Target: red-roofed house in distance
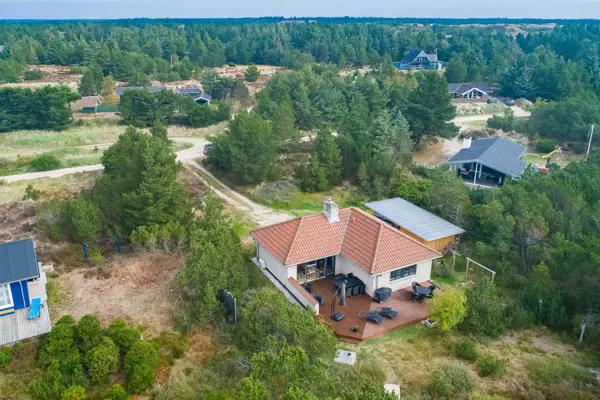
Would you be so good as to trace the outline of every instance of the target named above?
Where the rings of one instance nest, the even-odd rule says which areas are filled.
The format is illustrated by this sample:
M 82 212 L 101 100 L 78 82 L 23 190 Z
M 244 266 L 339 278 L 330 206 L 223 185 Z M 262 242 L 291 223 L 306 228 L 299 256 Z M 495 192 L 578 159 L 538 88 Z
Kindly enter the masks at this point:
M 356 314 L 375 309 L 381 305 L 373 300 L 378 288 L 389 288 L 392 292 L 392 300 L 399 299 L 404 303 L 386 303 L 411 310 L 405 317 L 403 325 L 427 318 L 426 309 L 422 304 L 410 302 L 410 289 L 413 282 L 428 283 L 431 272 L 432 260 L 439 258 L 440 254 L 370 214 L 356 208 L 340 209 L 334 201 L 326 200 L 323 213 L 302 217 L 253 230 L 250 234 L 256 242 L 257 253 L 255 261 L 267 276 L 290 300 L 323 316 L 324 320 L 330 320 L 333 312 L 341 311 L 348 318 L 332 325 L 340 337 L 347 336 L 359 341 L 379 334 L 366 326 Z M 347 304 L 342 307 L 334 303 L 334 294 L 340 286 L 338 277 L 346 277 Z M 401 325 L 386 321 L 382 326 L 392 329 Z M 415 309 L 411 304 L 419 307 L 417 314 Z M 403 310 L 397 310 L 401 315 Z

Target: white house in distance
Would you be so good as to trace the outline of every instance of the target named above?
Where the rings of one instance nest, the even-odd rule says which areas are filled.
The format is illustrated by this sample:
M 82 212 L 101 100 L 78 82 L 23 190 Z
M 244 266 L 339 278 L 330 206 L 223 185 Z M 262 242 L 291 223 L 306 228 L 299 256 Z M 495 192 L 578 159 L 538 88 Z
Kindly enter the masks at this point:
M 410 287 L 413 281 L 424 282 L 430 279 L 432 260 L 441 257 L 440 253 L 426 246 L 370 214 L 356 208 L 339 209 L 337 204 L 328 199 L 324 205 L 324 213 L 302 217 L 254 230 L 250 234 L 256 242 L 257 252 L 256 256 L 257 264 L 267 272 L 271 280 L 291 299 L 319 313 L 319 304 L 306 288 L 311 281 L 316 285 L 318 281 L 341 274 L 353 276 L 362 281 L 358 295 L 365 294 L 373 298 L 376 289 L 385 287 L 395 291 Z

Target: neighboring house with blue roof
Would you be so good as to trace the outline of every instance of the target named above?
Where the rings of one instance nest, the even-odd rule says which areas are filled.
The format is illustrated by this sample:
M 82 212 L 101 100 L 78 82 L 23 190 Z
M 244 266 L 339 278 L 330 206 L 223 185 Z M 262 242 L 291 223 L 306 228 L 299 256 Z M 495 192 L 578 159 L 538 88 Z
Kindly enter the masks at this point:
M 52 329 L 47 304 L 46 281 L 46 274 L 38 261 L 32 238 L 0 244 L 0 345 L 10 344 L 28 338 L 40 335 L 48 332 Z M 40 303 L 41 307 L 36 317 L 28 319 L 29 309 L 32 302 Z
M 193 97 L 195 102 L 201 104 L 206 104 L 210 105 L 210 101 L 212 100 L 212 96 L 199 88 L 181 88 L 177 90 L 177 93 L 181 95 Z
M 402 198 L 401 197 L 372 202 L 364 204 L 375 212 L 375 216 L 387 222 L 409 236 L 417 240 L 426 246 L 438 252 L 442 252 L 452 244 L 458 240 L 460 234 L 464 233 L 463 229 L 429 212 Z
M 448 83 L 448 91 L 450 95 L 454 98 L 471 99 L 487 99 L 493 91 L 490 87 L 488 83 L 484 82 L 479 82 L 477 83 Z
M 463 148 L 448 160 L 446 161 L 467 184 L 479 187 L 488 187 L 501 186 L 507 177 L 511 179 L 515 179 L 519 178 L 529 164 L 521 159 L 527 148 L 524 146 L 509 140 L 502 138 L 482 138 L 474 140 L 468 138 L 463 141 Z
M 405 57 L 400 61 L 393 62 L 394 66 L 401 70 L 441 70 L 444 63 L 438 59 L 437 53 L 426 53 L 422 50 L 411 49 Z

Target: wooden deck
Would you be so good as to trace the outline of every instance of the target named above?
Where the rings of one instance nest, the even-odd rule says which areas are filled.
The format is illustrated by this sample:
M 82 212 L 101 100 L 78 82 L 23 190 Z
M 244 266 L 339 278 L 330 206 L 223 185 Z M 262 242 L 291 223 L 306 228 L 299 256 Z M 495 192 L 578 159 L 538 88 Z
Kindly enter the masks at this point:
M 323 297 L 325 301 L 319 310 L 319 318 L 332 328 L 341 341 L 356 343 L 372 338 L 401 327 L 413 324 L 427 319 L 428 313 L 425 305 L 417 302 L 413 302 L 411 298 L 411 289 L 409 288 L 398 291 L 392 293 L 392 298 L 382 304 L 373 301 L 371 297 L 366 294 L 347 298 L 345 306 L 339 306 L 340 299 L 338 295 L 334 311 L 344 313 L 344 318 L 337 322 L 331 319 L 331 309 L 332 301 L 335 290 L 333 277 L 329 277 L 312 282 L 312 293 Z M 359 312 L 363 311 L 374 310 L 381 306 L 394 308 L 400 314 L 393 320 L 388 318 L 380 325 L 373 322 L 368 322 L 364 319 L 359 317 Z M 424 282 L 420 284 L 429 286 L 430 282 Z M 356 332 L 351 331 L 353 327 L 358 328 Z
M 40 311 L 40 316 L 36 319 L 28 319 L 29 308 L 20 309 L 9 315 L 0 317 L 0 346 L 13 343 L 50 332 L 51 328 L 51 323 L 49 314 L 49 310 L 45 302 Z

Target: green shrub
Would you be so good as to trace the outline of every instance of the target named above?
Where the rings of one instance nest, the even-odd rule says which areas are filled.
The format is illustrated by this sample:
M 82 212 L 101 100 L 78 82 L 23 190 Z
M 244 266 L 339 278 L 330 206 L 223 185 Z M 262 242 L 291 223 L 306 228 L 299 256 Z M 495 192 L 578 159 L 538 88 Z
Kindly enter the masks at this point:
M 83 74 L 87 71 L 87 67 L 83 66 L 76 66 L 76 65 L 70 67 L 70 73 L 73 74 Z
M 515 330 L 525 329 L 530 328 L 535 325 L 536 320 L 534 314 L 530 311 L 524 308 L 520 304 L 514 303 L 507 306 L 506 311 L 506 315 L 508 327 Z
M 159 358 L 170 364 L 173 364 L 175 360 L 181 358 L 185 353 L 189 347 L 189 344 L 185 337 L 179 333 L 173 332 L 163 332 L 156 338 L 152 340 L 158 352 Z
M 508 322 L 505 315 L 505 301 L 498 293 L 494 285 L 482 283 L 476 285 L 472 285 L 466 290 L 467 302 L 467 313 L 464 320 L 460 326 L 461 330 L 472 333 L 487 338 L 494 338 L 498 337 L 504 333 Z
M 10 364 L 12 360 L 12 349 L 9 347 L 4 347 L 0 348 L 0 368 L 4 367 Z
M 36 214 L 36 227 L 43 232 L 47 234 L 50 239 L 55 240 L 61 240 L 65 236 L 63 228 L 64 222 L 64 213 L 66 204 L 62 201 L 57 199 L 53 199 L 37 205 Z
M 33 384 L 33 393 L 37 398 L 45 400 L 59 400 L 61 394 L 66 388 L 65 381 L 60 371 L 58 360 L 53 360 L 43 375 L 43 376 L 36 379 Z
M 452 364 L 443 364 L 434 371 L 429 379 L 428 390 L 434 397 L 455 398 L 462 394 L 466 394 L 471 392 L 473 383 L 470 375 L 467 369 L 461 366 Z
M 575 142 L 577 143 L 573 143 L 572 147 L 573 151 L 577 154 L 583 154 L 587 149 L 587 144 L 585 143 L 579 142 Z
M 432 265 L 432 274 L 438 277 L 451 279 L 455 277 L 455 272 L 451 263 L 450 262 L 446 262 L 442 260 L 436 260 Z
M 80 320 L 77 326 L 77 333 L 79 340 L 80 347 L 82 351 L 86 352 L 91 349 L 100 344 L 101 338 L 102 328 L 100 324 L 100 321 L 96 315 L 84 315 Z
M 86 400 L 87 397 L 85 388 L 84 388 L 80 386 L 72 386 L 66 391 L 62 394 L 61 399 L 62 400 Z
M 577 381 L 589 383 L 594 382 L 594 377 L 589 371 L 582 367 L 560 358 L 552 357 L 543 358 L 539 357 L 530 361 L 527 365 L 530 377 L 536 383 L 542 385 L 547 385 L 559 382 L 563 380 Z
M 23 200 L 34 200 L 34 201 L 38 200 L 40 194 L 40 190 L 35 189 L 30 183 L 25 189 L 25 193 L 23 197 Z
M 29 170 L 34 172 L 54 170 L 60 168 L 61 164 L 60 160 L 57 157 L 47 153 L 44 153 L 32 159 L 29 163 Z
M 131 398 L 122 386 L 118 384 L 114 384 L 116 385 L 112 385 L 110 389 L 106 392 L 104 396 L 104 400 L 130 400 Z
M 99 207 L 93 202 L 81 197 L 77 197 L 69 202 L 65 209 L 65 224 L 72 238 L 75 242 L 94 241 L 99 238 L 102 227 L 102 214 Z
M 272 205 L 285 205 L 294 200 L 297 199 L 298 193 L 298 189 L 293 183 L 286 181 L 281 180 L 277 181 L 264 183 L 255 190 L 253 194 L 254 199 L 261 204 Z
M 117 371 L 119 362 L 119 349 L 110 338 L 104 336 L 102 343 L 90 350 L 85 357 L 89 378 L 92 383 L 96 383 L 104 381 L 108 376 Z
M 503 360 L 489 354 L 485 354 L 478 359 L 479 375 L 485 377 L 501 378 L 506 372 L 507 362 Z
M 549 153 L 555 150 L 557 145 L 556 140 L 548 138 L 544 138 L 537 141 L 536 146 L 536 151 L 540 152 L 541 153 Z
M 473 362 L 476 361 L 479 355 L 476 345 L 474 341 L 467 339 L 463 339 L 465 340 L 461 340 L 455 344 L 455 353 L 457 357 L 464 360 Z
M 41 80 L 43 77 L 43 75 L 41 71 L 39 70 L 29 70 L 24 72 L 24 77 L 22 78 L 26 81 Z
M 126 386 L 128 391 L 132 393 L 142 393 L 151 388 L 155 381 L 155 370 L 159 363 L 159 359 L 155 348 L 151 343 L 142 341 L 137 341 L 126 354 L 124 362 L 124 368 L 126 375 Z
M 130 327 L 120 318 L 113 321 L 109 326 L 106 333 L 121 350 L 124 351 L 128 350 L 140 339 L 141 335 L 139 330 L 135 328 Z
M 244 73 L 244 80 L 248 82 L 256 82 L 259 78 L 261 74 L 260 71 L 256 65 L 250 65 L 246 70 Z

